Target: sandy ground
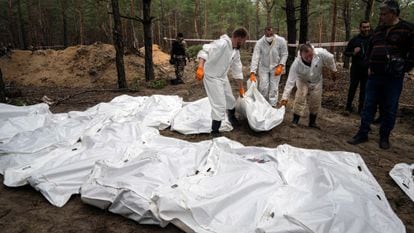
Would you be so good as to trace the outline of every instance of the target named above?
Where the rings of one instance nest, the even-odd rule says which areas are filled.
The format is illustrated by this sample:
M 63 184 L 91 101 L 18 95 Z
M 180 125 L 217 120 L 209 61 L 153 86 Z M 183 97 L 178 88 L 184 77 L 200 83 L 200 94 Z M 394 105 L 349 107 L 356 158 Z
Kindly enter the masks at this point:
M 224 136 L 250 146 L 274 147 L 286 143 L 299 147 L 316 149 L 348 151 L 359 153 L 383 189 L 393 209 L 406 226 L 407 232 L 414 233 L 414 204 L 387 174 L 397 162 L 414 163 L 414 80 L 410 79 L 406 80 L 396 125 L 391 137 L 392 149 L 384 150 L 378 148 L 378 126 L 373 126 L 369 142 L 356 146 L 349 145 L 345 142 L 356 133 L 359 122 L 359 115 L 343 116 L 343 112 L 348 84 L 347 71 L 341 71 L 338 80 L 334 82 L 327 77 L 324 84 L 323 109 L 318 120 L 321 130 L 306 128 L 308 118 L 301 119 L 300 127 L 293 128 L 290 124 L 292 114 L 289 108 L 283 123 L 269 132 L 256 133 L 249 129 L 246 121 L 232 132 L 224 133 Z M 14 53 L 12 59 L 0 58 L 0 64 L 7 83 L 14 81 L 14 85 L 22 89 L 23 96 L 9 100 L 16 103 L 37 103 L 45 95 L 53 99 L 59 99 L 88 90 L 96 90 L 102 88 L 114 88 L 116 81 L 116 75 L 113 58 L 113 52 L 108 45 L 93 45 L 97 47 L 71 47 L 63 51 L 50 51 L 36 55 L 22 51 Z M 10 188 L 0 184 L 0 232 L 146 232 L 150 233 L 161 232 L 182 232 L 171 224 L 166 228 L 141 225 L 127 219 L 84 204 L 80 200 L 79 196 L 72 197 L 68 204 L 61 208 L 53 207 L 37 192 L 30 187 Z M 50 108 L 54 112 L 65 112 L 71 110 L 83 110 L 100 102 L 109 101 L 116 96 L 123 94 L 138 96 L 156 94 L 175 94 L 183 97 L 186 102 L 206 96 L 203 86 L 195 80 L 193 74 L 194 64 L 192 63 L 186 67 L 185 85 L 167 86 L 162 89 L 152 89 L 141 86 L 137 92 L 93 91 L 78 95 Z M 129 85 L 136 76 L 142 85 L 143 69 L 143 58 L 130 55 L 126 56 L 127 76 Z M 156 73 L 158 78 L 167 79 L 173 75 L 171 66 L 165 63 L 166 56 L 157 64 Z M 166 130 L 160 134 L 190 141 L 199 141 L 209 139 L 209 135 L 192 135 L 188 136 Z M 69 56 L 69 51 L 76 55 L 80 49 L 88 51 L 88 56 L 79 57 Z M 96 67 L 99 78 L 94 82 L 95 77 L 88 72 L 89 67 Z M 107 64 L 102 57 L 107 53 L 109 57 Z M 80 75 L 79 67 L 86 67 Z M 284 79 L 280 87 L 284 86 Z M 34 65 L 39 66 L 37 71 Z M 234 89 L 236 96 L 238 91 Z

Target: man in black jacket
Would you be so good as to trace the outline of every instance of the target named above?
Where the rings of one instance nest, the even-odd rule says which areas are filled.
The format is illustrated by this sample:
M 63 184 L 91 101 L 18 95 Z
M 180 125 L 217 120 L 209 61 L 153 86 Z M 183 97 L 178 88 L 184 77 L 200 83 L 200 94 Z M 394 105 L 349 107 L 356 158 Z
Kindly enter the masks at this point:
M 172 44 L 170 63 L 174 65 L 175 69 L 176 79 L 171 80 L 171 84 L 174 85 L 182 84 L 184 83 L 182 79 L 184 74 L 184 70 L 186 63 L 186 59 L 187 57 L 189 61 L 189 56 L 187 52 L 187 45 L 184 39 L 184 37 L 182 33 L 178 33 L 177 38 Z
M 380 21 L 381 25 L 376 28 L 369 45 L 367 53 L 367 57 L 369 65 L 369 75 L 366 88 L 366 96 L 364 105 L 361 116 L 361 122 L 358 133 L 351 139 L 347 142 L 354 145 L 368 141 L 369 128 L 373 120 L 377 105 L 379 104 L 381 118 L 379 148 L 386 149 L 390 148 L 389 137 L 392 129 L 394 128 L 399 99 L 402 91 L 405 73 L 411 70 L 414 66 L 414 25 L 399 18 L 400 11 L 398 2 L 391 0 L 387 0 L 380 5 Z
M 344 53 L 345 56 L 352 57 L 352 63 L 350 71 L 350 82 L 347 101 L 345 110 L 350 113 L 353 111 L 352 105 L 353 101 L 358 85 L 360 85 L 359 95 L 358 112 L 360 115 L 364 103 L 366 82 L 368 77 L 368 67 L 364 60 L 368 47 L 369 42 L 371 35 L 371 27 L 369 21 L 361 21 L 359 27 L 360 33 L 351 39 L 348 44 Z

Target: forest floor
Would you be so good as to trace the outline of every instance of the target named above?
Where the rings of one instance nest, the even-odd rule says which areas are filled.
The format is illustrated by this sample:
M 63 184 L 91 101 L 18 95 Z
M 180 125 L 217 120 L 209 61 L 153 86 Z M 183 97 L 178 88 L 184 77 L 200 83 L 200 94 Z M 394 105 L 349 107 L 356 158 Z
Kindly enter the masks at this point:
M 146 86 L 144 80 L 144 62 L 142 57 L 131 55 L 125 56 L 126 73 L 128 85 L 136 92 L 102 91 L 102 89 L 114 89 L 116 85 L 116 71 L 114 63 L 114 52 L 111 45 L 97 44 L 96 45 L 71 47 L 61 51 L 48 50 L 35 52 L 25 51 L 14 51 L 11 59 L 4 57 L 0 59 L 0 67 L 6 82 L 22 90 L 22 96 L 10 99 L 10 103 L 31 104 L 41 102 L 43 95 L 55 100 L 73 96 L 50 108 L 55 113 L 76 110 L 84 110 L 101 102 L 107 102 L 119 95 L 124 94 L 139 96 L 156 94 L 179 95 L 186 101 L 193 101 L 206 96 L 203 85 L 194 79 L 195 64 L 192 62 L 187 66 L 183 85 L 174 86 L 168 85 L 161 89 L 156 89 Z M 378 126 L 374 126 L 368 142 L 357 146 L 350 145 L 345 142 L 356 133 L 359 125 L 359 117 L 356 113 L 346 117 L 343 112 L 349 81 L 348 72 L 341 68 L 336 82 L 327 76 L 324 80 L 323 108 L 318 120 L 321 130 L 306 128 L 307 118 L 301 119 L 300 127 L 295 128 L 289 127 L 292 116 L 290 104 L 283 123 L 269 132 L 256 133 L 249 128 L 245 120 L 242 125 L 231 132 L 227 132 L 223 135 L 247 146 L 275 147 L 286 143 L 297 147 L 335 151 L 347 151 L 359 153 L 383 189 L 392 208 L 405 225 L 408 233 L 414 233 L 414 203 L 394 182 L 388 174 L 396 163 L 414 163 L 414 77 L 406 79 L 403 93 L 401 97 L 396 126 L 392 133 L 391 140 L 392 147 L 388 150 L 383 150 L 378 147 Z M 0 228 L 2 232 L 144 232 L 148 233 L 165 232 L 182 232 L 171 224 L 165 228 L 154 226 L 141 225 L 127 219 L 82 203 L 79 196 L 75 196 L 62 208 L 54 207 L 39 193 L 29 186 L 14 188 L 10 188 L 0 184 Z M 173 67 L 168 64 L 169 55 L 155 50 L 156 79 L 167 80 L 174 76 Z M 167 130 L 161 131 L 162 135 L 196 142 L 209 139 L 209 135 L 183 135 Z M 287 77 L 283 77 L 280 87 L 281 91 Z M 247 78 L 248 67 L 244 71 Z M 0 176 L 1 183 L 4 177 Z M 234 93 L 239 93 L 234 89 Z

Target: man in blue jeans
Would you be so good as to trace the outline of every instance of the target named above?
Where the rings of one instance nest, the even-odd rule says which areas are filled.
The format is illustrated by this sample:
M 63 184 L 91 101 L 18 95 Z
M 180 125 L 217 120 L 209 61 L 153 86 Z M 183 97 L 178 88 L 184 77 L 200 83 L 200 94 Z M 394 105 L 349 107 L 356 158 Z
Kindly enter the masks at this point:
M 379 105 L 381 118 L 379 147 L 383 149 L 390 149 L 389 138 L 390 133 L 394 127 L 399 99 L 402 90 L 405 73 L 411 70 L 414 66 L 414 25 L 399 18 L 400 11 L 398 2 L 392 0 L 388 0 L 380 5 L 380 26 L 377 27 L 371 39 L 367 53 L 367 58 L 369 65 L 369 75 L 366 88 L 366 95 L 364 105 L 361 116 L 361 122 L 358 133 L 351 139 L 347 143 L 355 145 L 368 141 L 368 134 L 370 130 L 370 126 L 373 121 L 377 105 Z

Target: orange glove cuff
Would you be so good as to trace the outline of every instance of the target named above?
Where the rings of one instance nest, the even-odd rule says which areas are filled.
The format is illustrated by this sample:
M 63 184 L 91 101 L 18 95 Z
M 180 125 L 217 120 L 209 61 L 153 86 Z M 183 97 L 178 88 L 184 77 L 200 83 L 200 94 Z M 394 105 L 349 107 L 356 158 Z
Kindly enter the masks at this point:
M 196 71 L 196 78 L 199 82 L 200 81 L 203 79 L 204 75 L 204 68 L 202 67 L 198 67 Z
M 257 82 L 256 78 L 254 73 L 251 73 L 250 76 L 250 81 L 255 82 Z
M 239 91 L 240 96 L 244 96 L 245 92 L 244 88 L 240 88 Z

